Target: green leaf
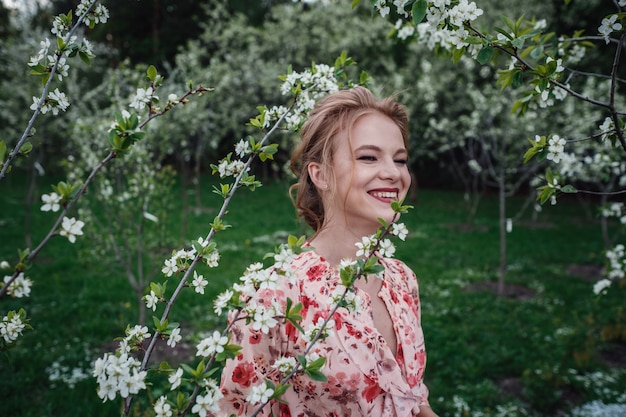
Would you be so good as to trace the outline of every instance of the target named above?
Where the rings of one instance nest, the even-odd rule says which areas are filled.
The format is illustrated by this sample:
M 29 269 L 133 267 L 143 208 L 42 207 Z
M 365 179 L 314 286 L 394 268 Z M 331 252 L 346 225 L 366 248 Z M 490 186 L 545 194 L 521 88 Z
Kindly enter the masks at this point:
M 486 46 L 482 48 L 479 52 L 477 56 L 477 61 L 482 65 L 484 65 L 488 63 L 492 59 L 494 51 L 494 48 L 490 45 L 486 45 Z
M 0 141 L 0 163 L 4 161 L 6 154 L 7 147 L 5 142 L 4 141 Z
M 412 19 L 414 24 L 417 25 L 421 23 L 425 17 L 426 15 L 427 5 L 427 1 L 425 0 L 418 0 L 413 4 L 412 9 Z
M 147 76 L 150 81 L 155 81 L 155 80 L 157 77 L 157 72 L 156 68 L 152 65 L 150 65 L 147 70 Z
M 353 0 L 352 3 L 352 9 L 356 8 L 360 2 L 360 0 Z
M 577 193 L 578 191 L 575 187 L 569 184 L 563 186 L 560 190 L 565 193 Z

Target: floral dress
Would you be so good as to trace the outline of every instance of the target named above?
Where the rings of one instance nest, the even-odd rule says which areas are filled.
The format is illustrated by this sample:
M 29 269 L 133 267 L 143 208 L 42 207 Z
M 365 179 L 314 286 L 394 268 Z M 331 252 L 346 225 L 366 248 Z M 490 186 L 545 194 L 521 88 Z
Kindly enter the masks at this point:
M 413 272 L 400 260 L 384 258 L 379 261 L 384 267 L 383 282 L 379 294 L 390 314 L 397 341 L 396 356 L 375 327 L 369 296 L 366 292 L 355 289 L 362 302 L 361 310 L 350 311 L 342 307 L 335 312 L 333 329 L 325 340 L 318 341 L 313 348 L 315 353 L 327 359 L 322 371 L 327 378 L 326 382 L 314 381 L 300 373 L 289 381 L 290 387 L 282 397 L 283 402 L 271 401 L 258 416 L 355 417 L 409 417 L 419 414 L 419 406 L 428 404 L 428 390 L 423 381 L 426 354 L 421 323 L 417 280 Z M 222 376 L 221 389 L 224 396 L 220 403 L 221 415 L 250 416 L 258 406 L 245 401 L 252 387 L 268 379 L 276 383 L 282 378 L 280 372 L 272 366 L 275 360 L 284 356 L 301 356 L 307 344 L 301 333 L 289 323 L 276 326 L 266 334 L 254 330 L 241 319 L 233 325 L 231 343 L 243 346 L 240 355 L 226 363 Z M 303 304 L 301 326 L 306 329 L 328 315 L 333 307 L 331 296 L 337 287 L 342 287 L 338 271 L 313 251 L 306 251 L 296 257 L 292 265 L 296 275 L 295 281 L 285 279 L 277 290 L 259 290 L 255 302 L 268 305 L 277 300 L 284 307 L 287 298 Z

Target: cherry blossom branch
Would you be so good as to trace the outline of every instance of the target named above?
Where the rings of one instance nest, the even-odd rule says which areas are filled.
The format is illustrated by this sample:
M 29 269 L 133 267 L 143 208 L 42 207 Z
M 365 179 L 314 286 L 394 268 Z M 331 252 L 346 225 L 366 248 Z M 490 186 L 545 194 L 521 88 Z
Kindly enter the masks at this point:
M 7 159 L 0 170 L 0 181 L 4 178 L 13 161 L 19 153 L 21 148 L 28 138 L 36 120 L 39 115 L 44 104 L 61 58 L 63 54 L 63 51 L 57 51 L 55 61 L 50 71 L 49 78 L 45 84 L 35 110 L 28 123 L 21 137 L 16 145 L 10 153 Z M 93 0 L 86 10 L 86 12 L 78 17 L 77 21 L 63 39 L 64 43 L 67 44 L 86 16 L 99 0 Z M 0 298 L 2 294 L 0 291 Z
M 174 292 L 166 304 L 165 309 L 161 316 L 160 323 L 162 324 L 167 320 L 174 305 L 190 276 L 204 255 L 198 253 L 191 263 L 178 284 Z M 240 173 L 236 177 L 232 187 L 224 200 L 216 218 L 221 221 L 227 212 L 228 207 L 235 193 L 240 187 L 241 182 L 252 162 L 256 158 L 257 154 L 253 152 L 249 157 Z M 140 371 L 146 370 L 153 350 L 160 335 L 160 331 L 156 330 L 146 350 L 141 364 Z M 278 127 L 288 115 L 290 110 L 295 106 L 296 101 L 295 98 L 288 110 L 282 115 L 265 135 L 260 142 L 261 147 L 265 144 L 274 133 Z M 129 415 L 131 404 L 132 406 L 133 396 L 129 396 L 125 399 L 124 414 Z M 211 242 L 216 232 L 215 228 L 212 226 L 205 239 L 207 243 Z M 195 397 L 199 391 L 199 387 L 196 386 L 193 393 Z

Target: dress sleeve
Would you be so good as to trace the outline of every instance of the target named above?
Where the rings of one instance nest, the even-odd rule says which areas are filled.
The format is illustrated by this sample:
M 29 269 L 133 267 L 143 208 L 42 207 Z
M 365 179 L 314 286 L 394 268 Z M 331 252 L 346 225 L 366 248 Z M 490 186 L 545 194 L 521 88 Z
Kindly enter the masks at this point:
M 416 319 L 416 342 L 414 346 L 416 347 L 414 364 L 418 364 L 417 368 L 413 370 L 416 374 L 417 378 L 417 382 L 413 388 L 414 392 L 418 395 L 420 399 L 419 406 L 429 406 L 428 395 L 429 397 L 429 391 L 424 381 L 424 373 L 426 365 L 426 350 L 422 326 L 421 325 L 421 306 L 418 281 L 416 275 L 413 270 L 409 268 L 406 264 L 402 263 L 403 271 L 408 293 L 412 300 L 412 305 L 413 313 Z
M 220 388 L 224 397 L 220 402 L 220 415 L 228 415 L 245 416 L 250 415 L 261 405 L 252 403 L 247 399 L 253 387 L 264 384 L 267 378 L 277 384 L 281 376 L 279 371 L 272 367 L 276 359 L 281 358 L 286 340 L 284 325 L 280 323 L 270 328 L 264 334 L 263 329 L 254 330 L 250 323 L 246 324 L 245 317 L 240 317 L 233 324 L 230 332 L 231 336 L 230 343 L 243 347 L 240 353 L 236 358 L 227 360 L 222 373 Z M 265 290 L 263 294 L 254 301 L 259 303 L 284 300 L 284 294 L 280 291 Z M 271 411 L 277 416 L 279 404 L 269 404 L 257 416 L 269 416 Z M 229 317 L 229 322 L 233 320 L 234 312 Z

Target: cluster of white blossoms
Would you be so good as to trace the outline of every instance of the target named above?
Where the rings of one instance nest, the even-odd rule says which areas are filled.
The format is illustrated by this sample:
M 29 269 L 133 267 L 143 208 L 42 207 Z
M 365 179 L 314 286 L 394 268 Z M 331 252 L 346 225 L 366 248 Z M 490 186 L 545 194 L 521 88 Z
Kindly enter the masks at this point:
M 324 64 L 314 64 L 311 69 L 307 69 L 302 72 L 293 72 L 287 75 L 281 87 L 281 94 L 286 95 L 291 94 L 294 87 L 300 86 L 301 91 L 297 97 L 297 100 L 292 110 L 284 119 L 287 128 L 291 130 L 297 130 L 304 122 L 309 112 L 315 105 L 316 101 L 328 94 L 339 90 L 334 67 Z M 264 127 L 267 128 L 275 121 L 281 117 L 287 112 L 287 108 L 283 106 L 274 106 L 266 111 L 264 123 Z
M 231 161 L 230 158 L 225 158 L 220 161 L 217 170 L 221 178 L 223 178 L 231 176 L 235 177 L 245 170 L 249 172 L 249 168 L 250 167 L 246 168 L 245 164 L 242 160 L 238 159 Z
M 607 259 L 609 264 L 607 274 L 608 278 L 612 280 L 623 279 L 626 275 L 625 271 L 626 269 L 626 265 L 625 246 L 622 244 L 618 244 L 612 250 L 608 250 L 606 254 Z
M 209 412 L 219 412 L 219 400 L 224 397 L 217 384 L 212 379 L 205 379 L 204 382 L 205 386 L 205 390 L 203 394 L 196 397 L 195 403 L 191 411 L 193 413 L 203 417 Z
M 346 286 L 338 285 L 330 296 L 329 299 L 329 303 L 334 305 L 340 303 L 349 311 L 355 313 L 359 313 L 362 311 L 363 303 L 362 299 L 352 290 L 346 291 Z M 341 299 L 343 296 L 343 304 Z
M 385 18 L 390 14 L 391 9 L 390 5 L 393 5 L 400 19 L 395 23 L 396 36 L 401 39 L 405 39 L 417 33 L 418 42 L 426 44 L 429 49 L 433 49 L 439 46 L 448 50 L 466 47 L 475 55 L 479 49 L 471 45 L 466 41 L 470 34 L 464 26 L 466 22 L 471 23 L 484 13 L 481 8 L 477 8 L 476 3 L 465 0 L 435 0 L 429 3 L 426 13 L 426 19 L 415 27 L 410 11 L 405 8 L 409 0 L 377 0 L 374 4 L 374 8 L 379 11 L 380 15 Z
M 43 74 L 53 68 L 59 81 L 68 76 L 69 66 L 66 59 L 71 53 L 75 52 L 75 48 L 70 48 L 69 45 L 75 45 L 83 56 L 93 57 L 93 46 L 85 39 L 79 41 L 77 36 L 69 36 L 72 22 L 62 16 L 55 16 L 52 26 L 51 33 L 63 41 L 64 49 L 49 53 L 51 42 L 47 38 L 40 42 L 40 49 L 36 55 L 32 56 L 28 64 L 35 73 Z M 50 112 L 54 115 L 66 110 L 70 104 L 67 96 L 57 88 L 45 97 L 33 97 L 33 103 L 29 108 L 35 112 L 39 107 L 42 114 Z M 99 4 L 84 16 L 84 23 L 89 26 L 98 23 L 107 22 L 109 14 L 107 8 Z M 92 0 L 82 0 L 75 11 L 78 16 L 84 15 L 95 2 Z
M 619 202 L 615 202 L 607 205 L 608 206 L 603 207 L 601 211 L 601 215 L 606 218 L 614 217 L 618 218 L 622 225 L 626 225 L 626 207 L 623 203 Z
M 136 394 L 141 390 L 146 388 L 145 380 L 147 372 L 141 370 L 141 362 L 130 355 L 130 352 L 151 336 L 146 326 L 135 325 L 137 326 L 127 328 L 125 337 L 120 341 L 119 347 L 115 354 L 105 353 L 103 357 L 96 360 L 93 369 L 93 375 L 96 379 L 98 385 L 97 394 L 103 401 L 113 400 L 118 394 L 123 398 Z
M 31 291 L 32 281 L 30 278 L 25 277 L 23 272 L 20 272 L 8 287 L 6 293 L 11 296 L 15 298 L 19 298 L 28 297 Z M 4 286 L 11 280 L 12 276 L 4 276 Z
M 316 323 L 310 325 L 308 329 L 307 328 L 302 337 L 307 343 L 310 343 L 317 337 L 322 340 L 330 336 L 335 325 L 335 320 L 331 319 L 326 322 L 326 319 L 322 317 L 319 317 Z
M 85 223 L 83 222 L 72 217 L 73 218 L 64 217 L 62 221 L 61 227 L 59 231 L 59 235 L 67 237 L 70 243 L 75 243 L 77 235 L 83 235 L 82 229 Z
M 126 353 L 121 353 L 118 355 L 105 353 L 104 357 L 97 359 L 94 366 L 93 375 L 96 379 L 98 385 L 97 394 L 103 401 L 115 399 L 118 393 L 123 398 L 136 394 L 141 390 L 146 388 L 145 380 L 147 373 L 146 371 L 140 371 L 141 362 Z
M 0 323 L 0 335 L 6 343 L 11 343 L 15 341 L 18 337 L 22 335 L 23 330 L 26 328 L 26 324 L 22 321 L 21 317 L 13 312 L 13 314 L 9 313 L 9 315 L 3 317 Z
M 129 106 L 134 108 L 138 110 L 142 110 L 145 106 L 153 100 L 158 100 L 158 97 L 154 95 L 154 91 L 152 87 L 148 87 L 147 89 L 141 88 L 137 89 L 134 97 L 133 97 Z
M 41 113 L 44 114 L 51 111 L 53 115 L 57 115 L 60 110 L 64 111 L 70 106 L 67 96 L 57 88 L 54 91 L 49 93 L 47 97 L 43 102 L 41 106 Z M 37 97 L 33 96 L 33 103 L 30 107 L 31 110 L 35 110 L 39 107 L 41 99 Z
M 167 399 L 165 396 L 161 396 L 156 401 L 153 408 L 155 412 L 156 417 L 172 417 L 173 413 L 171 406 L 167 401 Z
M 194 260 L 197 255 L 196 249 L 192 247 L 193 248 L 187 250 L 181 249 L 175 252 L 171 258 L 164 260 L 164 265 L 161 270 L 163 274 L 169 277 L 178 272 L 187 270 L 189 267 L 189 263 Z M 219 251 L 215 248 L 208 254 L 203 256 L 203 260 L 207 266 L 213 268 L 218 266 L 220 257 Z M 196 240 L 204 249 L 210 243 L 201 237 Z M 196 289 L 198 293 L 203 293 L 203 286 L 201 292 Z M 201 280 L 196 283 L 201 285 Z
M 84 15 L 84 20 L 85 25 L 90 26 L 93 24 L 106 23 L 109 17 L 109 12 L 106 7 L 99 3 L 93 7 L 90 11 L 89 9 L 94 2 L 93 0 L 82 0 L 80 4 L 76 7 L 76 13 L 79 17 Z
M 564 138 L 560 138 L 559 135 L 554 134 L 548 141 L 548 153 L 546 159 L 553 161 L 555 163 L 559 163 L 564 154 L 564 148 L 567 142 Z

